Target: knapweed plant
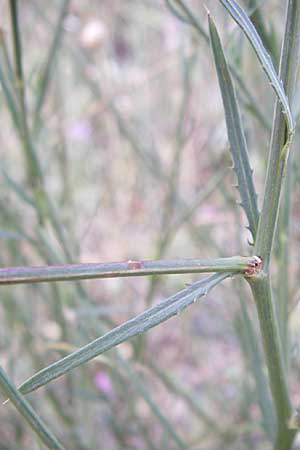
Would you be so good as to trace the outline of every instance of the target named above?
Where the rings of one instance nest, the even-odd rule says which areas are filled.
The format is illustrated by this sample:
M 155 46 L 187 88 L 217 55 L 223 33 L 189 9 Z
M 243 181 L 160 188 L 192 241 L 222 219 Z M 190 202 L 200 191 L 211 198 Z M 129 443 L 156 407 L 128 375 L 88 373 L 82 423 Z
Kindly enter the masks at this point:
M 123 377 L 129 378 L 160 424 L 164 432 L 160 442 L 150 434 L 138 414 L 132 412 L 134 425 L 140 430 L 144 440 L 142 446 L 131 448 L 168 449 L 210 448 L 200 438 L 193 443 L 183 438 L 154 400 L 134 367 L 118 349 L 118 345 L 129 340 L 137 359 L 160 378 L 168 389 L 181 397 L 219 439 L 219 448 L 271 448 L 278 450 L 288 450 L 293 448 L 299 422 L 296 405 L 292 405 L 288 377 L 290 363 L 288 278 L 289 272 L 289 227 L 292 169 L 291 156 L 296 127 L 293 99 L 298 98 L 295 90 L 299 57 L 300 21 L 300 0 L 287 0 L 284 30 L 280 53 L 277 44 L 277 34 L 269 32 L 260 1 L 243 2 L 245 9 L 235 0 L 219 0 L 230 20 L 238 25 L 241 40 L 249 41 L 252 61 L 264 72 L 269 88 L 276 95 L 273 119 L 264 109 L 264 103 L 256 100 L 240 72 L 239 51 L 235 50 L 236 58 L 226 56 L 213 16 L 207 12 L 208 28 L 187 0 L 167 0 L 163 7 L 173 22 L 181 25 L 187 33 L 192 31 L 194 42 L 210 44 L 223 102 L 229 147 L 242 208 L 248 222 L 248 256 L 221 255 L 217 258 L 190 258 L 187 253 L 179 259 L 164 259 L 164 255 L 177 227 L 188 222 L 202 199 L 188 207 L 177 189 L 180 167 L 184 158 L 180 149 L 185 145 L 182 130 L 184 112 L 179 114 L 177 143 L 170 177 L 166 179 L 156 154 L 147 149 L 143 154 L 113 101 L 108 106 L 119 132 L 136 153 L 140 153 L 142 163 L 147 165 L 153 176 L 167 183 L 168 193 L 163 212 L 163 222 L 156 260 L 143 255 L 120 262 L 78 263 L 71 230 L 60 212 L 70 200 L 70 191 L 65 190 L 65 200 L 59 208 L 50 193 L 43 148 L 47 141 L 43 137 L 44 107 L 50 84 L 55 76 L 54 61 L 62 42 L 65 21 L 73 2 L 60 0 L 57 23 L 53 29 L 53 39 L 44 57 L 42 44 L 38 51 L 45 62 L 39 70 L 39 80 L 33 104 L 27 100 L 35 74 L 27 74 L 26 56 L 30 50 L 22 45 L 23 30 L 20 25 L 19 0 L 9 0 L 10 32 L 0 31 L 0 61 L 1 101 L 6 103 L 15 132 L 15 145 L 22 151 L 24 184 L 19 183 L 14 175 L 13 166 L 1 168 L 5 188 L 14 193 L 17 206 L 7 203 L 4 190 L 1 204 L 3 221 L 0 279 L 4 312 L 1 318 L 13 326 L 13 333 L 31 324 L 25 313 L 20 316 L 12 300 L 15 285 L 32 284 L 36 303 L 47 281 L 50 288 L 49 302 L 54 305 L 55 318 L 62 331 L 63 357 L 49 364 L 34 352 L 35 334 L 28 334 L 23 347 L 31 348 L 36 372 L 17 387 L 8 375 L 14 367 L 7 367 L 7 372 L 0 368 L 0 387 L 4 395 L 1 410 L 14 406 L 36 433 L 38 445 L 54 449 L 95 449 L 80 434 L 81 423 L 90 418 L 85 406 L 80 420 L 76 422 L 71 414 L 61 407 L 56 381 L 60 376 L 66 379 L 66 393 L 72 408 L 79 408 L 85 393 L 70 375 L 77 367 L 85 368 L 88 363 L 113 348 L 106 358 L 100 359 L 112 372 L 115 384 L 124 385 Z M 238 447 L 234 445 L 235 425 L 232 430 L 224 430 L 219 420 L 214 421 L 186 387 L 179 386 L 148 357 L 143 334 L 171 318 L 175 327 L 183 319 L 179 314 L 188 307 L 201 310 L 201 298 L 229 277 L 233 285 L 239 281 L 245 342 L 256 390 L 264 439 L 261 447 L 245 441 Z M 80 305 L 95 306 L 82 281 L 86 279 L 136 277 L 151 277 L 151 286 L 147 298 L 147 310 L 116 326 L 110 318 L 99 321 L 96 314 L 80 320 L 78 346 L 75 338 L 77 330 L 70 331 L 62 306 L 69 294 L 62 290 L 63 281 L 73 282 L 73 296 L 80 298 Z M 267 166 L 265 170 L 264 189 L 258 196 L 248 149 L 248 139 L 243 118 L 245 114 L 251 115 L 270 134 Z M 194 282 L 162 301 L 149 305 L 160 274 L 211 274 Z M 35 411 L 43 401 L 44 394 L 49 402 L 58 415 L 63 445 L 53 434 Z M 243 303 L 243 284 L 250 286 L 258 317 L 265 364 L 259 353 L 260 339 Z M 18 210 L 18 204 L 25 204 L 31 211 L 31 221 L 37 224 L 33 233 L 26 233 L 22 227 L 22 218 Z M 28 265 L 28 252 L 23 254 L 19 244 L 21 240 L 44 261 L 45 265 Z M 113 417 L 109 419 L 120 449 L 129 448 L 123 437 L 124 432 Z M 273 258 L 280 280 L 275 297 L 270 269 Z M 201 193 L 203 200 L 225 176 L 223 172 L 217 174 L 211 185 Z M 189 70 L 193 63 L 190 56 L 185 62 L 185 93 L 190 89 Z M 26 396 L 41 387 L 45 388 L 32 407 Z M 94 97 L 103 95 L 95 80 L 91 77 L 88 82 Z M 67 178 L 68 162 L 60 150 L 59 157 L 63 176 Z M 117 56 L 124 59 L 129 55 L 124 44 L 117 43 Z M 169 217 L 179 210 L 178 218 L 164 235 Z M 98 338 L 90 340 L 90 329 L 97 330 Z M 0 449 L 16 448 L 13 443 L 7 448 L 0 438 Z M 60 247 L 59 253 L 50 244 L 54 239 Z M 255 141 L 255 145 L 263 152 L 265 144 Z M 36 5 L 39 15 L 43 17 L 42 5 Z M 67 26 L 75 26 L 72 16 Z M 18 263 L 6 264 L 9 259 Z M 122 175 L 117 182 L 122 185 Z M 65 426 L 69 433 L 62 433 Z M 79 376 L 84 379 L 86 371 Z

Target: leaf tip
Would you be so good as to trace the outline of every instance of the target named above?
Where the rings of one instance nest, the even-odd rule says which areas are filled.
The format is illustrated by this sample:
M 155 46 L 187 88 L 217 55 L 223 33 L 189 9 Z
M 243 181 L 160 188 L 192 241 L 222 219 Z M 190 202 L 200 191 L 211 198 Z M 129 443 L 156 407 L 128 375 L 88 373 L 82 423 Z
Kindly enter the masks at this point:
M 207 5 L 205 4 L 203 4 L 203 6 L 206 12 L 206 13 L 209 21 L 211 18 L 211 14 L 209 9 Z

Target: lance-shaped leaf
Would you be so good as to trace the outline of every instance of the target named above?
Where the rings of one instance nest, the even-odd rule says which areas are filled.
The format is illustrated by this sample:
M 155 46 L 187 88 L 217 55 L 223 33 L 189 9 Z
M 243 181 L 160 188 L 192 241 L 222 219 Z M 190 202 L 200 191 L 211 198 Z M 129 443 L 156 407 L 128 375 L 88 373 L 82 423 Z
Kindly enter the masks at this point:
M 229 70 L 220 39 L 215 25 L 209 14 L 209 30 L 216 68 L 224 106 L 227 130 L 230 147 L 238 182 L 238 187 L 240 192 L 242 204 L 249 222 L 249 228 L 254 239 L 255 239 L 259 216 L 257 204 L 257 197 L 253 182 L 252 171 L 249 160 L 245 135 L 242 123 L 236 95 Z
M 294 123 L 290 108 L 288 99 L 283 86 L 282 82 L 279 78 L 274 67 L 272 60 L 265 48 L 262 41 L 253 24 L 247 15 L 235 0 L 219 0 L 229 13 L 245 34 L 254 50 L 279 100 L 282 106 L 282 110 L 286 118 L 288 134 L 287 144 L 290 141 L 294 132 Z
M 42 420 L 36 413 L 26 399 L 20 394 L 15 386 L 11 382 L 2 368 L 0 366 L 0 389 L 11 401 L 19 412 L 24 418 L 30 426 L 39 437 L 44 444 L 51 450 L 65 450 L 63 446 L 59 442 L 47 427 L 45 423 Z
M 185 2 L 184 0 L 165 0 L 167 6 L 170 10 L 178 19 L 187 24 L 191 26 L 197 31 L 198 35 L 204 39 L 206 43 L 209 43 L 209 37 L 201 23 L 201 22 Z M 261 109 L 258 103 L 252 95 L 249 89 L 238 71 L 235 66 L 229 63 L 230 69 L 235 79 L 238 84 L 242 94 L 241 98 L 243 101 L 245 107 L 252 112 L 253 115 L 258 119 L 260 123 L 266 130 L 270 130 L 271 126 L 269 122 L 269 119 Z
M 215 286 L 230 275 L 229 273 L 215 274 L 191 285 L 183 290 L 154 306 L 148 309 L 134 318 L 113 329 L 107 333 L 56 362 L 38 372 L 22 384 L 19 388 L 21 393 L 26 394 L 33 391 L 59 377 L 65 374 L 71 370 L 87 362 L 117 345 L 154 327 L 165 321 L 175 315 L 180 313 L 188 306 L 192 304 L 199 298 L 205 295 Z

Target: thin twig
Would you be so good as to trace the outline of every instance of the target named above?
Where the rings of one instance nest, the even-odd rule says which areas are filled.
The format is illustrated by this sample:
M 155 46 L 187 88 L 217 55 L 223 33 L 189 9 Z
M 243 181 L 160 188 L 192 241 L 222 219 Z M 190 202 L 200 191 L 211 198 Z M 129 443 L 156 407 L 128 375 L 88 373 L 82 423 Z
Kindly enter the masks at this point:
M 9 267 L 0 269 L 0 285 L 9 284 L 36 283 L 48 281 L 61 281 L 100 278 L 107 278 L 141 276 L 169 274 L 204 273 L 221 272 L 241 273 L 247 275 L 253 275 L 255 271 L 259 270 L 260 264 L 259 258 L 255 256 L 248 257 L 238 256 L 233 257 L 210 259 L 188 259 L 166 260 L 130 260 L 123 262 L 70 264 L 61 265 Z

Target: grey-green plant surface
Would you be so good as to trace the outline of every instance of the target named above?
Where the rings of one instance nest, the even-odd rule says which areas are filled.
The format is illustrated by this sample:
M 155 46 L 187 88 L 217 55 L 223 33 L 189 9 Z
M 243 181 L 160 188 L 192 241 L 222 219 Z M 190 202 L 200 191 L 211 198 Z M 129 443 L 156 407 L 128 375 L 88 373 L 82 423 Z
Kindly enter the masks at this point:
M 4 24 L 0 23 L 1 149 L 0 285 L 1 291 L 0 389 L 3 395 L 0 410 L 0 449 L 86 449 L 260 449 L 289 450 L 297 448 L 299 378 L 297 316 L 299 294 L 297 253 L 298 209 L 293 206 L 299 192 L 299 176 L 297 123 L 298 73 L 300 34 L 300 0 L 266 1 L 211 0 L 203 9 L 196 1 L 176 0 L 85 4 L 69 0 L 45 3 L 10 0 L 2 4 Z

